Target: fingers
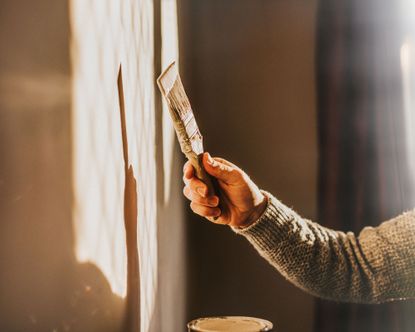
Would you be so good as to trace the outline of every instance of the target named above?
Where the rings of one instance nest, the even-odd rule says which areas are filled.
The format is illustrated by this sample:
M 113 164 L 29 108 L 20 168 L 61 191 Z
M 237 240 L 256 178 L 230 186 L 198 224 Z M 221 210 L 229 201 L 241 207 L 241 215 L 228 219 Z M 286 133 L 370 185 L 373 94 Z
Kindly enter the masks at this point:
M 190 162 L 191 161 L 187 161 L 184 166 L 183 169 L 183 179 L 191 179 L 194 175 L 194 169 Z
M 206 171 L 211 175 L 218 179 L 227 184 L 236 184 L 241 181 L 243 172 L 237 167 L 231 163 L 223 159 L 219 158 L 212 158 L 208 153 L 204 153 L 203 158 L 203 164 Z
M 193 212 L 205 218 L 214 223 L 221 224 L 226 224 L 226 219 L 222 218 L 222 210 L 218 207 L 219 203 L 219 196 L 208 196 L 208 189 L 205 183 L 195 177 L 195 170 L 188 160 L 183 167 L 183 180 L 186 185 L 183 190 L 184 196 L 191 201 L 190 206 Z M 214 158 L 220 161 L 223 161 L 222 165 L 229 167 L 234 166 L 234 165 L 221 158 Z
M 230 162 L 225 159 L 218 157 L 215 157 L 211 158 L 221 163 L 233 168 L 238 169 L 239 169 L 236 165 Z M 209 156 L 209 153 L 205 153 L 208 154 Z
M 183 195 L 191 201 L 198 204 L 210 207 L 217 207 L 219 203 L 219 199 L 217 196 L 203 197 L 198 193 L 194 192 L 190 189 L 191 188 L 187 186 L 183 188 Z
M 208 188 L 201 180 L 197 179 L 194 175 L 194 169 L 190 162 L 186 162 L 183 168 L 183 180 L 186 185 L 183 190 L 184 196 L 191 201 L 190 206 L 194 213 L 206 218 L 213 222 L 218 222 L 218 219 L 221 214 L 221 210 L 218 208 L 219 200 L 218 196 L 213 196 L 207 197 L 208 193 Z
M 213 218 L 219 217 L 221 214 L 221 210 L 217 207 L 210 207 L 193 202 L 191 202 L 190 206 L 193 212 L 201 216 L 206 218 L 216 220 Z
M 183 172 L 184 172 L 183 179 L 183 180 L 186 185 L 186 187 L 189 187 L 191 191 L 197 193 L 202 197 L 206 197 L 208 194 L 208 188 L 205 183 L 194 176 L 194 169 L 190 162 L 187 162 L 184 167 Z

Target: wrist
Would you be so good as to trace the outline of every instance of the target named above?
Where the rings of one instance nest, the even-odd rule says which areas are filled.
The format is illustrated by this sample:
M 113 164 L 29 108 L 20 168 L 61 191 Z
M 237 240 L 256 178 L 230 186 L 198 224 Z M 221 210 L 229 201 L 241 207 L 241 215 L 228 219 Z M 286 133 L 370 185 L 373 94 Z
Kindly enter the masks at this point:
M 259 203 L 255 205 L 252 211 L 242 224 L 238 227 L 243 228 L 244 228 L 248 227 L 254 223 L 262 216 L 266 209 L 268 205 L 268 197 L 264 195 L 261 192 L 261 198 L 259 199 Z

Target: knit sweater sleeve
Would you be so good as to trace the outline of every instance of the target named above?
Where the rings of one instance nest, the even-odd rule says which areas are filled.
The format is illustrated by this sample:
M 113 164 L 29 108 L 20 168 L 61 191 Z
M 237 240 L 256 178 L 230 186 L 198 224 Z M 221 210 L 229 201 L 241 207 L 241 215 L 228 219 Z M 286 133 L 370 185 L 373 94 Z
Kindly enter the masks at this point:
M 235 232 L 246 237 L 261 255 L 292 283 L 313 295 L 333 300 L 366 303 L 379 303 L 398 299 L 415 298 L 415 210 L 401 215 L 376 227 L 365 227 L 357 237 L 351 232 L 346 233 L 329 229 L 303 218 L 268 193 L 264 192 L 268 199 L 268 206 L 258 221 L 244 229 L 232 228 Z

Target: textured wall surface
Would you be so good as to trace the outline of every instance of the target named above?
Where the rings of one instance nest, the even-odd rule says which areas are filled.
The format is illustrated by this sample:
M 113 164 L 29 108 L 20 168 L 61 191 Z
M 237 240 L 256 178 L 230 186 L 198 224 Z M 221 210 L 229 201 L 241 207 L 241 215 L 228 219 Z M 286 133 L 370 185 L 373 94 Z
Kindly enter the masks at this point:
M 2 49 L 0 56 L 0 150 L 1 154 L 0 173 L 0 263 L 0 331 L 142 331 L 179 330 L 184 328 L 185 292 L 184 227 L 179 183 L 181 160 L 168 119 L 163 114 L 163 107 L 155 86 L 155 79 L 164 64 L 177 56 L 177 30 L 175 1 L 82 1 L 78 0 L 59 2 L 44 0 L 34 2 L 6 0 L 0 3 L 0 41 Z
M 121 296 L 127 295 L 127 258 L 123 212 L 124 171 L 123 148 L 121 129 L 118 78 L 120 67 L 122 68 L 122 80 L 125 115 L 128 159 L 127 163 L 131 165 L 137 182 L 136 186 L 139 221 L 137 229 L 138 247 L 130 249 L 139 251 L 141 302 L 141 329 L 146 332 L 154 309 L 157 275 L 156 175 L 155 142 L 154 70 L 153 61 L 154 54 L 153 39 L 153 1 L 79 1 L 72 1 L 72 13 L 73 38 L 71 43 L 73 60 L 73 134 L 74 143 L 73 147 L 75 194 L 74 214 L 77 245 L 77 256 L 80 261 L 91 261 L 101 269 L 109 281 L 113 291 Z M 133 287 L 130 291 L 138 291 L 138 287 Z

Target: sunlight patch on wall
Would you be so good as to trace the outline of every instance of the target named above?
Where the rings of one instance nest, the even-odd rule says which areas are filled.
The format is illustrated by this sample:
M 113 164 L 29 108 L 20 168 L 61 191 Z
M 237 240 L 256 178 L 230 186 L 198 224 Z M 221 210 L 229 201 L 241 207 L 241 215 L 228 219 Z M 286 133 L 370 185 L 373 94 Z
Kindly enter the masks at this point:
M 174 61 L 178 61 L 178 32 L 176 0 L 161 0 L 161 25 L 162 37 L 162 66 L 161 71 L 165 69 L 168 65 Z M 166 102 L 163 97 L 163 114 L 162 118 L 163 136 L 163 150 L 164 184 L 164 201 L 166 204 L 169 200 L 171 177 L 171 173 L 173 157 L 173 152 L 175 140 L 175 135 Z
M 153 1 L 111 0 L 72 0 L 71 6 L 73 83 L 73 137 L 74 225 L 76 240 L 76 256 L 80 262 L 91 262 L 100 268 L 108 280 L 114 293 L 126 297 L 127 258 L 123 212 L 124 170 L 117 82 L 118 70 L 122 64 L 125 104 L 126 129 L 128 140 L 130 161 L 137 179 L 138 205 L 138 236 L 140 267 L 141 317 L 141 331 L 147 331 L 154 308 L 157 281 L 156 177 L 155 146 L 155 129 L 153 41 Z

